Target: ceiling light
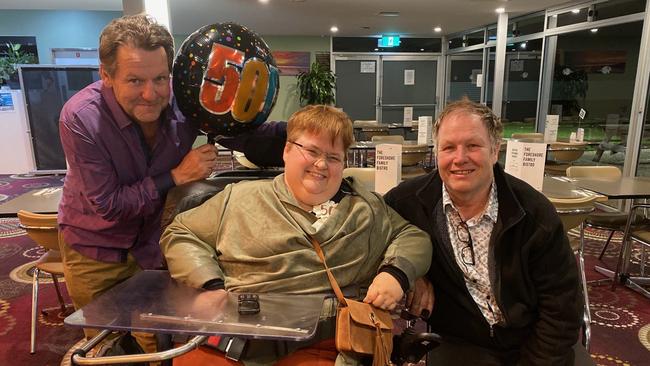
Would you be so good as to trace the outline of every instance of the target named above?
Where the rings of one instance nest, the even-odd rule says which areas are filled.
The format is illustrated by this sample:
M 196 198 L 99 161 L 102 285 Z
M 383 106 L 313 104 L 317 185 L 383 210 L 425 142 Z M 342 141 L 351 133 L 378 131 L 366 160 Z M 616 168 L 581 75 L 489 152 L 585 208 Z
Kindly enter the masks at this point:
M 426 49 L 422 48 L 421 47 L 420 51 L 424 51 Z
M 522 49 L 526 49 L 527 45 L 527 44 L 526 42 L 522 42 L 520 45 L 521 50 Z
M 574 14 L 576 14 L 580 13 L 580 9 L 574 9 L 570 11 Z
M 265 4 L 269 2 L 269 0 L 258 0 L 259 2 Z
M 589 30 L 593 33 L 597 33 L 598 32 L 598 28 L 593 28 Z
M 400 14 L 400 12 L 396 11 L 382 11 L 378 13 L 379 16 L 388 17 L 398 17 Z
M 379 49 L 377 48 L 375 48 L 374 51 L 379 51 Z
M 339 30 L 337 26 L 333 26 L 330 28 L 330 32 L 335 33 L 339 31 L 337 30 Z
M 501 7 L 496 9 L 495 8 L 495 12 L 500 14 L 505 12 L 505 8 Z
M 434 32 L 437 32 L 438 33 L 442 31 L 442 28 L 438 26 L 433 28 Z

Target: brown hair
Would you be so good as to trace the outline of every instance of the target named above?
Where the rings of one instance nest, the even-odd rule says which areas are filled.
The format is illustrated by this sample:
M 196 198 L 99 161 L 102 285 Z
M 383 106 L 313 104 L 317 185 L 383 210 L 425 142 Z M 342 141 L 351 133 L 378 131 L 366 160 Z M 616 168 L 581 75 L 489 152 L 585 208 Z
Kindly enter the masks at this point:
M 294 141 L 304 133 L 317 134 L 315 135 L 325 134 L 331 137 L 332 144 L 334 144 L 337 138 L 341 138 L 345 152 L 354 141 L 353 129 L 352 122 L 346 113 L 339 109 L 328 105 L 309 105 L 294 113 L 288 120 L 287 131 L 287 140 Z
M 171 72 L 174 54 L 173 38 L 167 29 L 163 26 L 157 23 L 152 17 L 145 15 L 132 15 L 113 19 L 103 30 L 99 39 L 99 56 L 101 64 L 105 68 L 109 75 L 113 76 L 116 69 L 116 63 L 117 51 L 120 46 L 126 45 L 150 51 L 163 47 L 167 56 L 169 71 Z
M 465 113 L 471 115 L 478 116 L 487 130 L 493 146 L 502 140 L 503 126 L 500 119 L 493 112 L 490 108 L 485 105 L 469 100 L 466 96 L 463 99 L 449 103 L 444 109 L 438 117 L 433 126 L 433 138 L 436 143 L 437 141 L 437 137 L 442 121 L 450 115 L 457 113 Z

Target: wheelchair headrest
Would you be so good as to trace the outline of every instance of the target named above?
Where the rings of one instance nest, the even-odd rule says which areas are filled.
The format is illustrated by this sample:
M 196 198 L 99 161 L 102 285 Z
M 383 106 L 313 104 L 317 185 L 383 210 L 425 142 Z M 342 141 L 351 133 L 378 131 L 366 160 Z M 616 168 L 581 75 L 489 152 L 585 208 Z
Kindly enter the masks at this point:
M 229 184 L 238 182 L 244 180 L 268 179 L 273 176 L 270 172 L 258 175 L 219 176 L 198 181 L 191 182 L 172 188 L 167 195 L 161 219 L 161 226 L 163 229 L 170 224 L 176 215 L 180 213 L 200 205 L 224 189 Z M 282 171 L 274 171 L 276 176 Z

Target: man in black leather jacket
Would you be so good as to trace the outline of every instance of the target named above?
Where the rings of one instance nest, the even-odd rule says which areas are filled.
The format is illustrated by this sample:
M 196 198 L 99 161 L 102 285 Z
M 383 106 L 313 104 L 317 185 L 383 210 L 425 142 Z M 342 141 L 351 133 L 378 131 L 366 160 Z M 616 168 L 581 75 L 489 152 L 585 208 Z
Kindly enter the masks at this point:
M 574 365 L 574 346 L 577 342 L 583 303 L 580 293 L 576 263 L 561 222 L 552 204 L 539 192 L 526 183 L 505 173 L 497 162 L 503 128 L 498 118 L 485 106 L 464 99 L 447 106 L 434 125 L 438 170 L 424 176 L 408 180 L 386 194 L 385 199 L 400 215 L 429 233 L 433 244 L 433 260 L 426 278 L 417 281 L 415 294 L 409 300 L 411 310 L 426 317 L 433 330 L 443 336 L 445 342 L 430 354 L 434 364 L 479 365 Z M 582 347 L 575 358 L 576 364 L 589 363 L 589 357 Z

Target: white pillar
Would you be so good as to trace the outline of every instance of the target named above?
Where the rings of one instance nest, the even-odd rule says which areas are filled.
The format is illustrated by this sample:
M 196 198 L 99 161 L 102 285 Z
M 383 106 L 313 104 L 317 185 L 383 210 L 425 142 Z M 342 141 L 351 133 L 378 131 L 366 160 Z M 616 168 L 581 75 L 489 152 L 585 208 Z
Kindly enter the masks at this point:
M 493 98 L 492 109 L 496 116 L 501 117 L 502 107 L 505 63 L 508 20 L 508 13 L 500 13 L 498 16 L 497 28 L 496 51 L 494 75 Z
M 123 8 L 123 14 L 128 15 L 147 14 L 155 18 L 158 23 L 167 27 L 170 33 L 172 33 L 169 5 L 169 0 L 122 0 Z

